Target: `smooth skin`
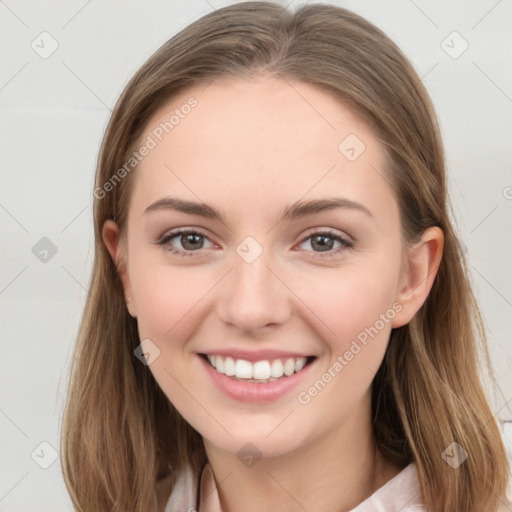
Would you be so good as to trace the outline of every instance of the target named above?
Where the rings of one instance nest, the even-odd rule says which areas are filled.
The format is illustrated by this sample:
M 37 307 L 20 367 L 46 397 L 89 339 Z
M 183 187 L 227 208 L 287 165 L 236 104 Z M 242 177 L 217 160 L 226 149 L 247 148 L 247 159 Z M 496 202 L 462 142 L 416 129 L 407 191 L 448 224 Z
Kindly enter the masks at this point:
M 414 247 L 407 246 L 401 236 L 398 202 L 384 174 L 384 149 L 367 125 L 336 99 L 309 84 L 261 75 L 251 80 L 219 79 L 208 86 L 193 86 L 168 101 L 149 122 L 141 141 L 193 95 L 199 104 L 143 158 L 135 173 L 126 231 L 121 234 L 114 220 L 104 224 L 103 239 L 121 275 L 130 314 L 137 318 L 141 340 L 148 338 L 160 349 L 160 356 L 148 367 L 171 402 L 202 437 L 215 478 L 223 510 L 253 512 L 268 510 L 322 512 L 351 510 L 402 470 L 385 459 L 376 447 L 371 428 L 371 385 L 386 350 L 391 329 L 408 323 L 427 298 L 441 260 L 444 236 L 439 228 L 429 228 Z M 227 397 L 212 385 L 198 354 L 233 347 L 251 350 L 275 348 L 316 355 L 311 376 L 291 392 L 268 404 L 246 403 Z M 307 404 L 298 403 L 297 394 L 309 388 L 348 348 L 361 332 L 374 324 L 394 303 L 400 310 L 358 354 Z M 349 206 L 322 211 L 302 218 L 279 220 L 283 211 L 295 201 L 342 197 L 364 206 L 370 213 Z M 223 215 L 223 221 L 163 208 L 146 211 L 149 206 L 167 196 L 211 205 Z M 361 155 L 351 162 L 337 147 L 351 133 L 366 145 Z M 235 251 L 248 235 L 255 239 L 264 252 L 250 264 Z M 253 443 L 263 456 L 253 467 L 246 467 L 236 454 L 247 443 Z M 175 228 L 192 228 L 205 236 L 192 239 L 179 235 L 159 246 L 156 242 Z M 351 248 L 329 239 L 315 243 L 315 237 L 329 229 L 353 244 Z M 184 258 L 172 253 L 169 248 L 188 252 Z

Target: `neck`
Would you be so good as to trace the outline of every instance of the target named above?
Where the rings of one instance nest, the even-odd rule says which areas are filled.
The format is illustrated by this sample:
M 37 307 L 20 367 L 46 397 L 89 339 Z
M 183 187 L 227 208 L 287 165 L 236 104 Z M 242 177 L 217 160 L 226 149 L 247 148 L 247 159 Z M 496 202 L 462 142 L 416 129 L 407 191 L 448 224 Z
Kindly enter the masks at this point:
M 249 468 L 243 466 L 235 454 L 227 453 L 205 441 L 205 447 L 210 465 L 213 471 L 223 512 L 257 512 L 268 509 L 290 512 L 323 512 L 327 511 L 338 512 L 351 510 L 367 498 L 401 470 L 384 458 L 376 446 L 371 429 L 369 403 L 355 414 L 346 420 L 340 428 L 331 431 L 326 435 L 283 455 L 260 459 L 255 465 Z

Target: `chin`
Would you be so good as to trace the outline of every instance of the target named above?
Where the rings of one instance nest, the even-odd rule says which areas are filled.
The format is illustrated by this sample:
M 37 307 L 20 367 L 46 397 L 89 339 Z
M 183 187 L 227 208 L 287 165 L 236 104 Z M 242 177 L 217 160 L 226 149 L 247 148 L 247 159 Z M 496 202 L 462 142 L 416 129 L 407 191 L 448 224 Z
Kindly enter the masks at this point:
M 232 437 L 225 432 L 220 436 L 218 430 L 214 435 L 210 436 L 208 431 L 201 435 L 206 442 L 218 449 L 235 455 L 242 460 L 247 456 L 255 458 L 265 458 L 276 457 L 284 455 L 300 448 L 307 440 L 300 437 L 299 433 L 293 434 L 284 430 L 280 434 L 279 427 L 269 435 L 272 429 L 262 429 L 260 425 L 248 425 L 245 429 L 241 424 L 237 429 L 231 428 L 229 431 Z M 279 421 L 274 424 L 278 425 Z

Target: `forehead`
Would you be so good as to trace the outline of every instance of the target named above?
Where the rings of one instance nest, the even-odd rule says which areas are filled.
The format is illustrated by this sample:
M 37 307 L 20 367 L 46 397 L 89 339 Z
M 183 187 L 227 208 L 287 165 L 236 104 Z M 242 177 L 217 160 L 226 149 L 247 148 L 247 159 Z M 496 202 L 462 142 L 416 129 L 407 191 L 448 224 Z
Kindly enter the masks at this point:
M 263 75 L 250 80 L 227 78 L 218 79 L 209 84 L 200 84 L 182 91 L 163 105 L 149 121 L 145 132 L 152 135 L 159 142 L 172 144 L 172 140 L 178 140 L 180 145 L 196 143 L 198 157 L 207 152 L 220 157 L 226 156 L 223 150 L 237 150 L 237 158 L 250 158 L 253 154 L 265 159 L 265 164 L 270 164 L 285 154 L 288 158 L 324 154 L 327 158 L 336 159 L 340 156 L 338 145 L 345 136 L 355 132 L 367 143 L 372 143 L 370 130 L 358 116 L 339 100 L 315 86 L 291 79 L 280 79 Z
M 139 199 L 148 204 L 169 192 L 190 199 L 216 203 L 221 207 L 239 201 L 238 206 L 260 208 L 272 201 L 295 201 L 306 194 L 312 196 L 343 194 L 369 200 L 374 196 L 393 193 L 383 176 L 384 149 L 370 129 L 352 110 L 331 95 L 310 84 L 266 76 L 261 76 L 251 80 L 226 78 L 218 79 L 209 84 L 198 84 L 182 91 L 164 104 L 149 121 L 142 137 L 142 142 L 151 140 L 152 148 L 139 164 L 136 174 L 136 189 Z

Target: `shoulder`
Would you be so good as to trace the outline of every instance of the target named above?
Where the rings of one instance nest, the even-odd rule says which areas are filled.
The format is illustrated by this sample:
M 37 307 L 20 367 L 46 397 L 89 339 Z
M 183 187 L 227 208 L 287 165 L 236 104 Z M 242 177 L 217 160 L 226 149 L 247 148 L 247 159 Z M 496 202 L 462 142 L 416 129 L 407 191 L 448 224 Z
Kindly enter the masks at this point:
M 157 481 L 155 492 L 157 504 L 156 512 L 165 512 L 166 505 L 168 501 L 174 487 L 176 478 L 172 474 L 168 476 Z
M 427 510 L 423 503 L 421 491 L 419 484 L 416 465 L 411 463 L 381 487 L 373 494 L 350 512 L 379 512 L 384 510 L 387 512 L 426 512 Z
M 158 512 L 170 512 L 181 511 L 186 512 L 197 509 L 197 477 L 194 473 L 191 467 L 187 467 L 177 475 L 172 474 L 159 484 L 159 490 L 157 491 L 158 499 Z

